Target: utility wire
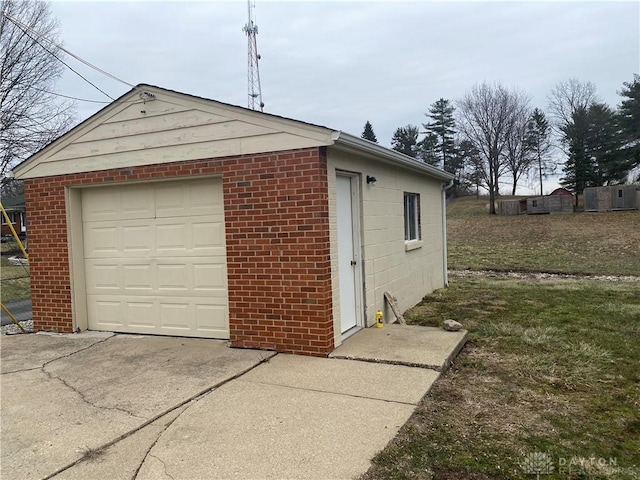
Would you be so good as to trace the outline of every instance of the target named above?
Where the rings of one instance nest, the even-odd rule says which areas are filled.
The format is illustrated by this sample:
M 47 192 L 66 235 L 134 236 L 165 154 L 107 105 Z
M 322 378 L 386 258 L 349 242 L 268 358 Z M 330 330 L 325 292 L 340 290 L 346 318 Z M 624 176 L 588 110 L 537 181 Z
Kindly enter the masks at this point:
M 116 100 L 87 79 L 42 44 L 38 39 L 41 39 L 45 41 L 91 68 L 109 77 L 130 87 L 134 87 L 134 85 L 121 79 L 120 79 L 76 55 L 60 45 L 54 42 L 38 32 L 30 26 L 26 25 L 4 12 L 2 12 L 2 15 L 23 31 L 28 36 L 43 49 L 92 86 L 112 100 Z M 34 35 L 39 38 L 34 38 Z
M 31 86 L 33 87 L 29 87 L 31 88 L 38 91 L 49 94 L 78 101 L 93 103 L 106 104 L 112 103 L 111 102 L 95 100 L 85 99 L 67 95 L 62 94 Z
M 13 23 L 30 38 L 44 50 L 55 58 L 59 61 L 73 72 L 106 96 L 112 100 L 116 100 L 94 84 L 81 74 L 74 69 L 41 43 L 38 39 L 34 38 L 29 32 L 29 28 L 22 28 L 21 23 L 15 20 L 4 12 L 3 13 L 4 16 Z
M 109 77 L 130 87 L 134 87 L 134 85 L 119 78 L 94 65 L 78 56 L 57 43 L 41 34 L 31 27 L 25 24 L 3 12 L 3 15 L 18 26 L 29 31 L 35 35 L 51 44 L 84 64 L 97 71 Z

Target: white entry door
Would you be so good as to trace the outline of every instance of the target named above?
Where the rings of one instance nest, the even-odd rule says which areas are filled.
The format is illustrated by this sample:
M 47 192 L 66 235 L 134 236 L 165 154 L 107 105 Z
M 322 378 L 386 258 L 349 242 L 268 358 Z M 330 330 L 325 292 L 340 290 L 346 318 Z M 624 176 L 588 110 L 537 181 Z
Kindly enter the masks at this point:
M 362 325 L 361 312 L 362 295 L 361 286 L 360 243 L 358 223 L 358 204 L 357 176 L 337 175 L 336 190 L 337 214 L 338 259 L 339 281 L 341 333 L 345 333 L 357 326 Z

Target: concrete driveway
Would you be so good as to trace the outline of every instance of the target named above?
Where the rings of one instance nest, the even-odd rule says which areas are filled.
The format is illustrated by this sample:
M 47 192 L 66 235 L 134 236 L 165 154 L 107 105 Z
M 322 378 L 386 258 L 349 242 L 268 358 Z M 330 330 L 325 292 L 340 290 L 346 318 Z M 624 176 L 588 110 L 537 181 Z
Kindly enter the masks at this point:
M 6 479 L 57 478 L 145 479 L 244 478 L 352 478 L 367 470 L 371 458 L 395 436 L 440 373 L 434 368 L 421 368 L 413 356 L 404 366 L 396 351 L 392 364 L 342 359 L 313 358 L 227 348 L 225 341 L 122 335 L 92 332 L 75 335 L 52 335 L 40 334 L 3 336 L 1 342 L 1 478 Z M 432 332 L 440 350 L 423 364 L 445 366 L 465 341 L 464 331 L 455 334 Z M 400 334 L 417 341 L 413 327 L 385 328 L 384 333 L 368 332 L 362 337 L 364 349 L 358 354 L 358 340 L 345 342 L 346 354 L 361 357 L 370 345 Z

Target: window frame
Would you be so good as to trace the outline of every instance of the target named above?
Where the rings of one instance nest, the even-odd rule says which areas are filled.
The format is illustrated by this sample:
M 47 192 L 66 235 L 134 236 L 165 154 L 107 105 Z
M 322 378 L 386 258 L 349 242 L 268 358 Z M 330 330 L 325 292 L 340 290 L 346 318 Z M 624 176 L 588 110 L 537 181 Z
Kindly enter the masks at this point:
M 12 225 L 16 225 L 17 224 L 16 219 L 16 213 L 18 212 L 12 211 L 8 212 L 6 212 Z M 8 225 L 7 223 L 4 215 L 0 214 L 1 220 L 1 225 Z
M 404 235 L 405 243 L 419 242 L 422 240 L 421 227 L 420 194 L 412 192 L 404 192 L 403 199 L 404 225 Z

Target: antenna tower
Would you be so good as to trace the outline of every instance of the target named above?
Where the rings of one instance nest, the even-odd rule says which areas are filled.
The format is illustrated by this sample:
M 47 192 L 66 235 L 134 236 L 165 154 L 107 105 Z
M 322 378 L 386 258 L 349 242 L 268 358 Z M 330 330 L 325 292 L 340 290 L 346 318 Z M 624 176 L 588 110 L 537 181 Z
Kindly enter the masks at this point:
M 254 21 L 253 10 L 255 7 L 255 0 L 248 0 L 248 22 L 242 29 L 246 33 L 248 40 L 248 107 L 253 110 L 259 109 L 262 113 L 264 105 L 262 98 L 258 60 L 262 57 L 257 53 L 257 45 L 256 36 L 258 32 L 258 28 Z

